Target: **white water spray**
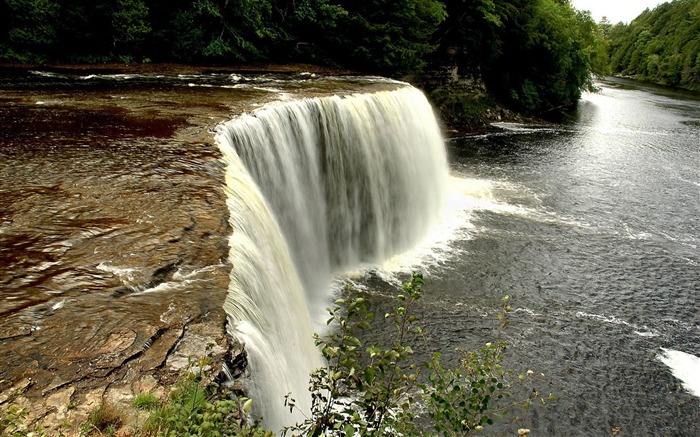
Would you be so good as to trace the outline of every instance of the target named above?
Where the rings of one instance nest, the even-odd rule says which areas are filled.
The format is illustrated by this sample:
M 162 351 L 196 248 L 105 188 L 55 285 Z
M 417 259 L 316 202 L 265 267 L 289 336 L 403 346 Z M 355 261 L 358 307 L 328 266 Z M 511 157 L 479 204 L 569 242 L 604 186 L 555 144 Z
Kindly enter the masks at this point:
M 410 86 L 398 90 L 341 97 L 337 96 L 302 100 L 268 106 L 219 126 L 217 139 L 227 165 L 226 177 L 228 204 L 233 232 L 230 241 L 231 281 L 225 307 L 236 336 L 245 342 L 254 383 L 249 390 L 267 427 L 276 430 L 300 420 L 283 407 L 284 395 L 290 392 L 304 411 L 309 410 L 308 373 L 322 365 L 322 358 L 313 344 L 313 323 L 327 302 L 332 274 L 365 263 L 379 262 L 414 245 L 438 220 L 444 208 L 448 183 L 448 170 L 444 144 L 433 110 L 421 92 Z

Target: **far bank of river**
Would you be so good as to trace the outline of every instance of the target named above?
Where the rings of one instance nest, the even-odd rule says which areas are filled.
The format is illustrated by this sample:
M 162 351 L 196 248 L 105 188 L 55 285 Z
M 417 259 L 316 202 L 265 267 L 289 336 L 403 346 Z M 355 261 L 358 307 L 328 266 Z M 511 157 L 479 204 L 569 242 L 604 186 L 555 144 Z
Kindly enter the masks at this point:
M 456 68 L 444 68 L 410 75 L 401 79 L 423 90 L 431 100 L 444 124 L 446 136 L 453 137 L 468 133 L 488 131 L 492 122 L 523 122 L 544 123 L 543 120 L 522 115 L 510 110 L 499 104 L 490 96 L 483 81 L 476 78 L 458 76 Z M 182 64 L 146 63 L 64 64 L 46 65 L 4 64 L 0 63 L 0 70 L 6 81 L 10 79 L 16 74 L 22 75 L 27 71 L 42 71 L 50 73 L 87 76 L 91 74 L 108 75 L 129 75 L 180 76 L 205 74 L 257 74 L 274 73 L 284 75 L 305 72 L 319 75 L 340 77 L 347 76 L 362 76 L 361 72 L 308 64 L 255 64 L 198 66 Z

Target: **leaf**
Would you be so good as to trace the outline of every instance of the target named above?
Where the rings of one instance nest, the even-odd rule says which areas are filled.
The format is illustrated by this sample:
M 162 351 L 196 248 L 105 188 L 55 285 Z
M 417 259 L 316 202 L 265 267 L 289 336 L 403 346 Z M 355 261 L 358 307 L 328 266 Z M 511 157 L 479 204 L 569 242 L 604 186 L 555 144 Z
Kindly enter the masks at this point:
M 364 377 L 365 381 L 368 385 L 372 384 L 375 378 L 376 374 L 374 370 L 370 367 L 367 367 L 364 372 Z
M 245 401 L 242 408 L 244 412 L 248 413 L 251 409 L 253 404 L 253 400 L 251 399 L 249 399 Z
M 355 433 L 355 430 L 352 425 L 348 424 L 346 424 L 343 429 L 343 430 L 345 433 L 346 437 L 353 437 Z

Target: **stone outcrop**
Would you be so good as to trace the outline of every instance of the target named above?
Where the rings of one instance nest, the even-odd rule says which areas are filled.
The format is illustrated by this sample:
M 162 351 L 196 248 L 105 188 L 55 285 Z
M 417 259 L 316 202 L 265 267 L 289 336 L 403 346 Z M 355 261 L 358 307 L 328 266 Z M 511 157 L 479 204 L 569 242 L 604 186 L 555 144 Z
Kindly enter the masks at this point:
M 226 330 L 226 317 L 222 310 L 215 310 L 179 325 L 168 328 L 148 347 L 123 362 L 103 371 L 101 375 L 87 376 L 71 381 L 54 380 L 46 387 L 41 381 L 30 377 L 23 378 L 0 394 L 0 410 L 5 411 L 12 407 L 23 410 L 24 419 L 20 421 L 26 430 L 41 429 L 47 435 L 79 435 L 91 413 L 102 404 L 107 404 L 117 409 L 122 419 L 123 435 L 128 435 L 145 421 L 147 414 L 132 407 L 134 398 L 140 394 L 149 393 L 160 399 L 166 398 L 172 385 L 186 372 L 191 371 L 201 362 L 207 362 L 204 372 L 210 382 L 227 380 L 227 375 L 245 376 L 246 359 L 243 346 L 228 337 Z M 104 352 L 111 347 L 117 350 L 123 347 L 125 339 L 113 335 L 103 345 Z M 226 364 L 228 370 L 222 371 Z

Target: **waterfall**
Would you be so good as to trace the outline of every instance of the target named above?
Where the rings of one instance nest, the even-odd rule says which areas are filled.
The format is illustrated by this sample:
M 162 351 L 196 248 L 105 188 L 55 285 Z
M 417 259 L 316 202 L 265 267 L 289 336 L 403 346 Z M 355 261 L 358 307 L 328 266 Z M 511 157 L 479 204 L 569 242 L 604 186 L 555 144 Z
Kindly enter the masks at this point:
M 226 161 L 226 189 L 233 232 L 230 241 L 231 280 L 225 308 L 236 336 L 245 342 L 254 382 L 249 392 L 267 427 L 276 431 L 300 419 L 283 407 L 284 395 L 290 392 L 304 410 L 309 410 L 308 373 L 323 364 L 320 353 L 313 344 L 314 323 L 327 303 L 332 275 L 361 264 L 380 262 L 415 245 L 440 217 L 446 199 L 448 172 L 444 143 L 431 106 L 422 93 L 414 88 L 406 86 L 397 90 L 355 95 L 322 97 L 268 105 L 219 126 L 217 140 Z

